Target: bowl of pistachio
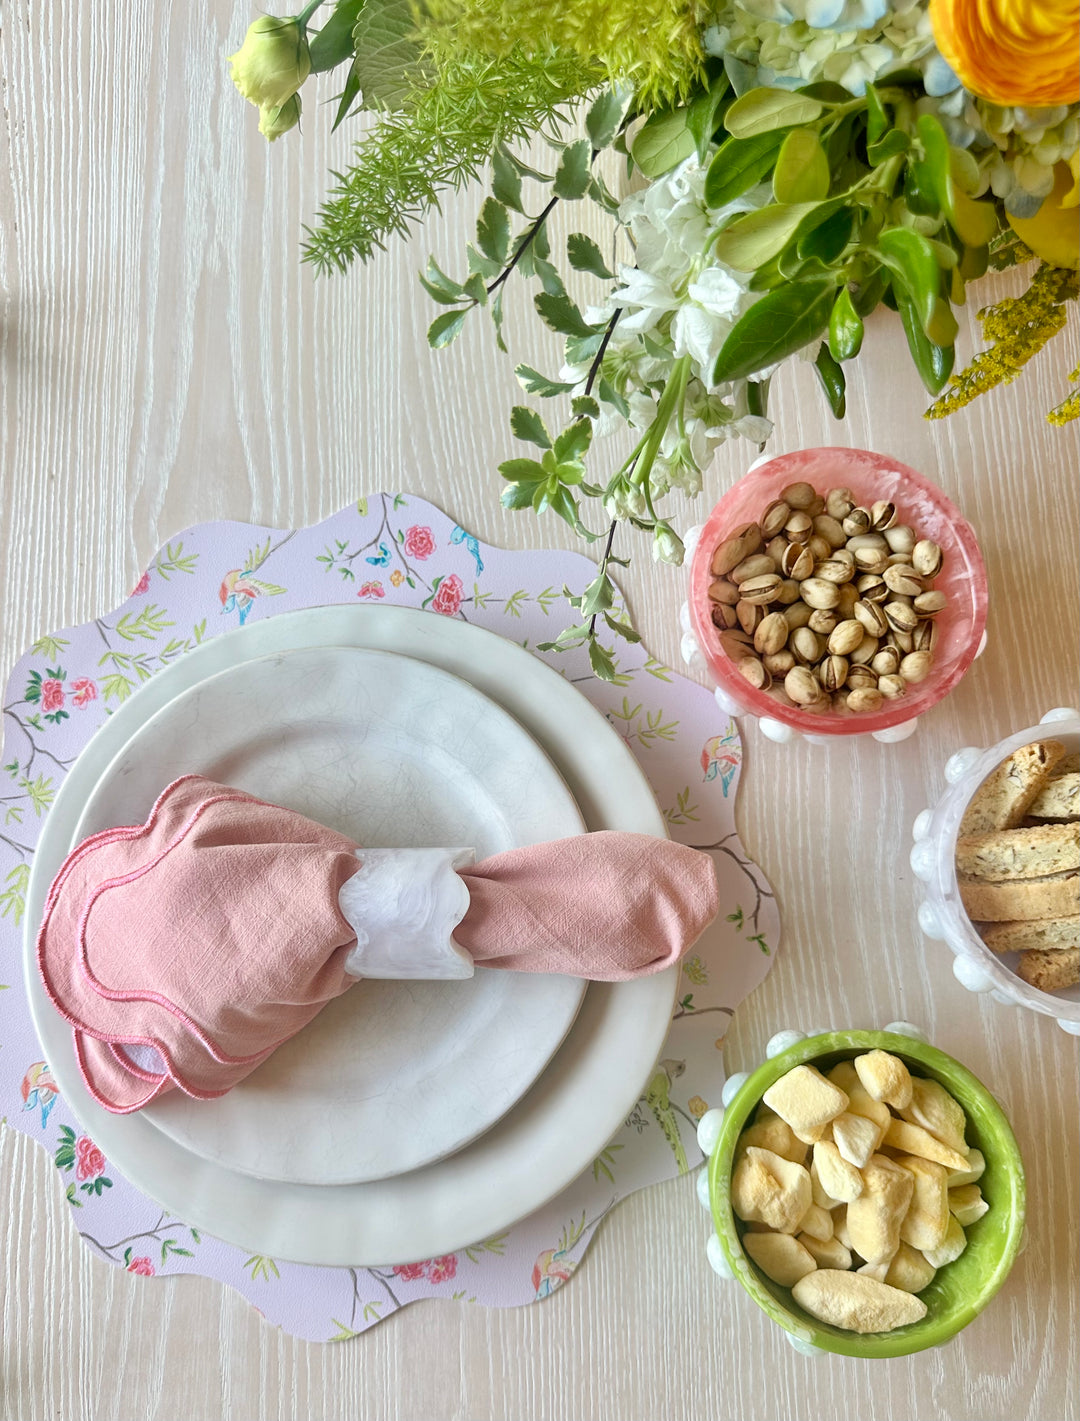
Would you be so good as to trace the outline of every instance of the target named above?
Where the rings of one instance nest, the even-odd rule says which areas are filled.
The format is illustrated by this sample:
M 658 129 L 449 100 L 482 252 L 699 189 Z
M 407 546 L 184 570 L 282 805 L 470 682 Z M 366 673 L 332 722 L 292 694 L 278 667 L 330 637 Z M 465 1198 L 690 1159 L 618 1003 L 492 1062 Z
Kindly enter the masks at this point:
M 987 613 L 987 577 L 975 534 L 963 516 L 927 478 L 890 457 L 862 450 L 823 447 L 779 456 L 752 469 L 720 499 L 698 536 L 692 561 L 688 607 L 694 638 L 730 712 L 757 715 L 764 732 L 779 741 L 797 734 L 820 739 L 869 733 L 885 741 L 906 738 L 921 716 L 956 686 L 981 649 Z
M 715 1232 L 709 1254 L 717 1271 L 736 1279 L 764 1312 L 785 1329 L 796 1348 L 870 1358 L 896 1357 L 944 1344 L 972 1321 L 1002 1286 L 1022 1245 L 1026 1198 L 1024 1168 L 1015 1138 L 999 1102 L 973 1074 L 951 1056 L 898 1029 L 824 1032 L 810 1037 L 785 1032 L 771 1042 L 769 1060 L 736 1085 L 721 1118 L 703 1118 L 700 1134 L 711 1147 L 708 1169 L 709 1199 Z

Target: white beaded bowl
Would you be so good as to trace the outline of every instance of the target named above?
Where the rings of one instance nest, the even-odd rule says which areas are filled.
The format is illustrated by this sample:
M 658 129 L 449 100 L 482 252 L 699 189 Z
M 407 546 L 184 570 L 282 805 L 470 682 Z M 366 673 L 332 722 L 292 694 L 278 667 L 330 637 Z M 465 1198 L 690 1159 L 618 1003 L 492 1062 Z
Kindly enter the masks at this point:
M 943 941 L 954 955 L 953 972 L 959 982 L 973 992 L 989 994 L 1003 1005 L 1021 1006 L 1053 1018 L 1068 1033 L 1080 1036 L 1080 985 L 1050 994 L 1027 984 L 1015 973 L 1016 954 L 995 954 L 983 942 L 963 908 L 956 879 L 955 856 L 959 825 L 972 797 L 986 776 L 1014 751 L 1027 744 L 1050 738 L 1063 742 L 1071 753 L 1080 750 L 1080 712 L 1069 707 L 1050 711 L 1038 725 L 1024 729 L 985 750 L 968 746 L 956 752 L 943 767 L 947 788 L 934 807 L 924 810 L 914 821 L 911 868 L 924 885 L 924 896 L 918 915 L 923 932 L 932 939 Z

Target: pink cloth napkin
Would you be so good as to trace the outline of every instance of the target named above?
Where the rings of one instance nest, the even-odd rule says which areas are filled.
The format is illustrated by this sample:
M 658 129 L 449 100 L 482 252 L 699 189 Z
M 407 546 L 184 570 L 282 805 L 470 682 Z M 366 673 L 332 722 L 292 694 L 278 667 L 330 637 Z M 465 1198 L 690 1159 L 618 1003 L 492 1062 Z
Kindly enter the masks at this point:
M 298 814 L 196 776 L 185 776 L 162 792 L 145 825 L 106 830 L 81 843 L 64 862 L 50 889 L 37 943 L 38 966 L 49 998 L 72 1026 L 79 1066 L 91 1095 L 112 1112 L 131 1113 L 174 1087 L 200 1099 L 221 1096 L 306 1025 L 326 1003 L 358 981 L 344 967 L 357 938 L 338 905 L 339 889 L 360 867 L 362 852 L 354 842 Z M 460 873 L 470 892 L 470 905 L 453 936 L 481 965 L 615 980 L 660 971 L 684 953 L 718 912 L 713 862 L 699 852 L 648 835 L 601 832 L 498 854 Z

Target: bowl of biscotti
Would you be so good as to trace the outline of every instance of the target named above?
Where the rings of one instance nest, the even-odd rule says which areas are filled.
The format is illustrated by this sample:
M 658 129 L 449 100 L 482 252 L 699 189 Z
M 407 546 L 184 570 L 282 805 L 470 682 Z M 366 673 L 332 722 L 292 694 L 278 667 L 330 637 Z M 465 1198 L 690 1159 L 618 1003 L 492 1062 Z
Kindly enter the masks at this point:
M 951 785 L 936 807 L 916 820 L 912 866 L 928 887 L 919 918 L 928 935 L 945 940 L 956 956 L 955 973 L 964 985 L 1057 1018 L 1065 1029 L 1080 1033 L 1080 713 L 1057 712 L 1038 725 L 1021 731 L 984 751 L 960 750 L 945 769 Z

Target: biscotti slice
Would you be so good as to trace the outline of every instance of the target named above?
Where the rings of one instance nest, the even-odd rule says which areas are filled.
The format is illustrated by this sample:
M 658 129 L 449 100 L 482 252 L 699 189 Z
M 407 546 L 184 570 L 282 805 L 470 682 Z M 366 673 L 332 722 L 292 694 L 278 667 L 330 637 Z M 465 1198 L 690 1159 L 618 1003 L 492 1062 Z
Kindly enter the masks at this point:
M 1012 827 L 1018 825 L 1060 761 L 1066 755 L 1065 747 L 1058 742 L 1050 740 L 1021 747 L 1000 764 L 980 785 L 966 811 L 960 827 L 961 837 Z
M 1039 793 L 1028 809 L 1028 817 L 1036 819 L 1065 820 L 1080 818 L 1080 771 L 1061 775 L 1055 775 Z
M 1067 917 L 997 922 L 979 925 L 979 932 L 986 945 L 996 952 L 1001 953 L 1041 950 L 1057 950 L 1080 946 L 1080 914 Z
M 993 882 L 1038 877 L 1080 869 L 1080 823 L 1062 823 L 993 831 L 960 839 L 956 851 L 957 871 L 966 877 L 981 878 Z
M 1068 774 L 1080 772 L 1080 752 L 1074 752 L 1067 755 L 1056 764 L 1051 777 L 1056 778 Z
M 1035 950 L 1022 953 L 1016 970 L 1021 979 L 1040 990 L 1050 992 L 1062 990 L 1080 982 L 1080 946 L 1056 950 Z
M 978 879 L 958 878 L 958 889 L 968 917 L 975 921 L 998 922 L 1023 919 L 1058 918 L 1080 913 L 1080 874 L 1073 872 L 1049 875 L 1043 878 L 994 883 Z

